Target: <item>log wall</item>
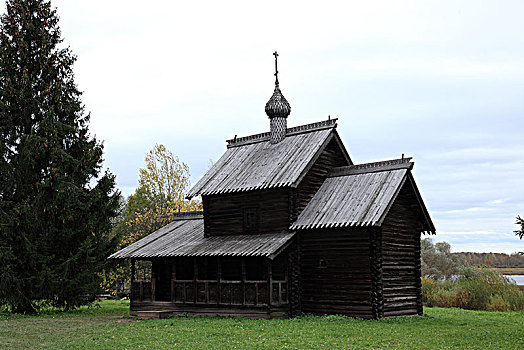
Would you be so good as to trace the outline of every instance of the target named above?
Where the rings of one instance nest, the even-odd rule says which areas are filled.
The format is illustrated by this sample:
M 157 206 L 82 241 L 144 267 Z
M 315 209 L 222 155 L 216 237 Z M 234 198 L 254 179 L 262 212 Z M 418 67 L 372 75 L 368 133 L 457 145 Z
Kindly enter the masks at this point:
M 384 302 L 383 311 L 384 316 L 411 315 L 422 314 L 422 302 L 420 274 L 420 233 L 422 229 L 422 223 L 421 214 L 415 194 L 408 180 L 401 190 L 384 221 L 382 228 L 382 277 Z
M 289 301 L 289 317 L 295 317 L 302 315 L 302 306 L 301 269 L 300 270 L 301 253 L 299 236 L 297 236 L 294 241 L 288 249 L 287 247 L 288 255 L 288 279 Z
M 371 270 L 372 276 L 371 280 L 372 300 L 372 314 L 374 319 L 378 319 L 384 317 L 384 307 L 383 284 L 383 271 L 382 248 L 382 232 L 380 228 L 370 228 L 370 248 Z
M 273 233 L 288 230 L 290 222 L 290 191 L 287 189 L 274 189 L 272 190 L 263 190 L 238 193 L 207 196 L 203 196 L 204 218 L 204 231 L 206 236 L 219 235 L 244 234 Z M 250 210 L 256 213 L 257 226 L 256 229 L 246 229 L 245 220 L 245 210 Z
M 334 139 L 332 139 L 310 169 L 297 187 L 297 214 L 299 214 L 306 206 L 325 180 L 329 169 L 335 167 L 349 165 L 338 144 Z
M 302 291 L 301 306 L 302 312 L 319 315 L 328 314 L 340 314 L 354 317 L 373 318 L 372 297 L 372 266 L 370 256 L 370 230 L 358 229 L 322 229 L 318 230 L 305 230 L 300 232 L 301 260 L 301 287 Z

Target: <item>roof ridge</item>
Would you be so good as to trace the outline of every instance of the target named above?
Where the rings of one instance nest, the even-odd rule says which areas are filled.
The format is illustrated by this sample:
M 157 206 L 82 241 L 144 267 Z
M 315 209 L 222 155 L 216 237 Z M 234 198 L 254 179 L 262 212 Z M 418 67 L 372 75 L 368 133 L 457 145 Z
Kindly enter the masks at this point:
M 331 119 L 318 122 L 292 127 L 286 129 L 286 137 L 305 133 L 310 132 L 322 130 L 330 128 L 336 128 L 338 118 Z M 260 142 L 269 141 L 270 137 L 270 132 L 255 134 L 243 137 L 236 137 L 232 139 L 226 140 L 227 144 L 227 148 L 237 147 Z
M 184 220 L 204 219 L 203 218 L 203 211 L 190 211 L 186 212 L 177 212 L 173 214 L 173 221 Z
M 286 136 L 290 135 L 299 134 L 307 132 L 316 131 L 325 129 L 330 128 L 336 128 L 337 124 L 336 123 L 338 119 L 339 118 L 333 118 L 335 119 L 330 119 L 318 122 L 303 125 L 294 127 L 288 128 L 286 132 Z
M 348 166 L 336 167 L 329 170 L 328 177 L 332 177 L 361 174 L 377 172 L 395 170 L 403 169 L 407 169 L 411 170 L 414 166 L 414 162 L 411 162 L 412 157 L 402 158 L 398 159 L 394 159 L 382 161 L 366 163 L 358 164 Z

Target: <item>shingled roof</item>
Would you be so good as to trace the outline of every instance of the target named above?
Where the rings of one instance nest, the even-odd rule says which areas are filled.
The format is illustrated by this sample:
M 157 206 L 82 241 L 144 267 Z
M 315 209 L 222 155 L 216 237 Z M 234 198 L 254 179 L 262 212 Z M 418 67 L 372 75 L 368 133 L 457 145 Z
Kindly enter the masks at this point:
M 130 258 L 145 259 L 157 257 L 183 257 L 206 256 L 238 256 L 267 257 L 272 259 L 288 246 L 295 233 L 278 233 L 254 235 L 235 235 L 204 237 L 204 231 L 203 214 L 199 213 L 182 213 L 175 216 L 174 221 L 136 242 L 111 255 L 108 259 L 119 259 Z
M 186 197 L 191 198 L 197 195 L 205 195 L 226 193 L 282 187 L 296 187 L 307 171 L 330 141 L 335 138 L 347 159 L 349 164 L 353 164 L 348 154 L 335 130 L 337 118 L 325 121 L 286 129 L 286 138 L 277 144 L 271 144 L 269 139 L 270 135 L 266 133 L 228 140 L 227 150 L 223 155 L 213 166 L 194 186 Z
M 433 233 L 435 229 L 410 172 L 413 166 L 410 158 L 392 160 L 333 168 L 320 188 L 290 228 L 292 230 L 301 229 L 358 226 L 380 226 L 389 210 L 395 198 L 406 181 L 410 181 L 426 219 L 425 230 Z

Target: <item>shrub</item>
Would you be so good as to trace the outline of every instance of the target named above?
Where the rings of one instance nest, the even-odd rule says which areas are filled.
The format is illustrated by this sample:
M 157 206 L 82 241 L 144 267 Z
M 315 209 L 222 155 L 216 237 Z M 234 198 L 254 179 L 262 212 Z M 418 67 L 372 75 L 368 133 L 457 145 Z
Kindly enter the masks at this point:
M 422 301 L 424 305 L 429 306 L 434 306 L 433 303 L 433 293 L 436 287 L 435 286 L 435 282 L 432 278 L 422 276 L 421 278 L 422 286 Z
M 524 293 L 511 281 L 497 272 L 483 268 L 469 266 L 461 268 L 458 276 L 455 282 L 447 280 L 434 280 L 430 278 L 422 278 L 422 283 L 423 303 L 427 306 L 452 307 L 475 310 L 504 311 L 524 311 Z
M 501 295 L 496 295 L 492 297 L 491 297 L 489 302 L 487 306 L 487 310 L 490 311 L 511 311 L 511 308 Z

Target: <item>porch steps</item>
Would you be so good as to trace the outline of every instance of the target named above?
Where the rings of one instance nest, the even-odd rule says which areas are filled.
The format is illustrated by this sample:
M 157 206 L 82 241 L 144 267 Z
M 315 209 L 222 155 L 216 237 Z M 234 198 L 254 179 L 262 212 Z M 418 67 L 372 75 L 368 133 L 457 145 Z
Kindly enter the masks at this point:
M 153 311 L 136 311 L 136 317 L 139 319 L 165 319 L 169 317 L 169 316 L 173 314 L 173 311 L 165 310 L 157 310 Z

